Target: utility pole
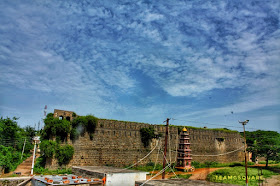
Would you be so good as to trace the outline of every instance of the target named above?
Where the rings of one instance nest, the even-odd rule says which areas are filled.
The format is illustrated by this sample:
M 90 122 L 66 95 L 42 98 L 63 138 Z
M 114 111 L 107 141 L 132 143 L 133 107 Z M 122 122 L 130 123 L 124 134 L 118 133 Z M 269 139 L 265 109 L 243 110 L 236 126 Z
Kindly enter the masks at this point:
M 249 121 L 250 120 L 246 120 L 242 122 L 240 120 L 239 123 L 241 123 L 243 126 L 244 134 L 244 138 L 245 142 L 244 145 L 245 159 L 245 170 L 246 182 L 246 186 L 248 186 L 248 178 L 247 174 L 248 176 L 247 169 L 247 158 L 246 153 L 247 155 L 246 150 L 246 146 L 247 148 L 246 142 L 245 127 L 245 126 Z
M 36 140 L 34 140 L 34 146 L 33 155 L 32 164 L 31 171 L 31 175 L 33 175 L 34 164 L 35 158 L 36 144 Z
M 40 137 L 38 136 L 36 136 L 33 138 L 34 142 L 34 146 L 33 155 L 32 164 L 31 171 L 31 175 L 33 175 L 34 164 L 35 162 L 36 151 L 36 147 L 37 141 L 39 145 L 40 141 Z
M 26 141 L 26 137 L 25 139 L 22 152 L 21 159 L 22 160 L 25 147 Z
M 166 121 L 166 129 L 165 142 L 164 153 L 163 162 L 163 166 L 164 172 L 162 174 L 162 179 L 165 179 L 165 173 L 166 159 L 167 148 L 168 134 L 169 120 L 171 119 L 167 118 Z

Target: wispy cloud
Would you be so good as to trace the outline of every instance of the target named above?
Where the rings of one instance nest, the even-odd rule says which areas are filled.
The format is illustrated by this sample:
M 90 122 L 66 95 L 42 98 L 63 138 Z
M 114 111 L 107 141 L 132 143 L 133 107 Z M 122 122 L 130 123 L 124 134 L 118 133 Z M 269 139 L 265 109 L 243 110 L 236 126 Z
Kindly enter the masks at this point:
M 280 48 L 279 11 L 280 2 L 276 1 L 258 3 L 253 1 L 215 1 L 159 2 L 155 3 L 143 1 L 111 2 L 49 1 L 32 3 L 21 1 L 6 2 L 2 1 L 0 5 L 1 10 L 0 31 L 0 87 L 11 86 L 15 89 L 23 90 L 32 90 L 38 93 L 46 93 L 64 97 L 67 102 L 67 106 L 71 105 L 82 112 L 90 109 L 95 110 L 105 118 L 108 113 L 112 118 L 119 115 L 135 117 L 141 111 L 145 117 L 162 116 L 173 108 L 180 114 L 184 114 L 184 108 L 187 104 L 181 100 L 193 100 L 194 112 L 189 114 L 206 112 L 210 115 L 219 115 L 231 107 L 238 107 L 240 112 L 248 112 L 274 105 L 279 105 L 279 100 L 275 95 L 279 93 Z M 234 103 L 224 103 L 220 101 L 209 107 L 206 95 L 217 95 L 221 93 L 221 100 L 226 99 L 228 90 L 232 90 L 232 99 Z M 141 95 L 148 89 L 153 89 L 154 94 L 141 103 Z M 133 106 L 120 100 L 124 97 L 137 100 Z M 253 103 L 255 94 L 261 101 L 257 104 Z M 245 100 L 253 100 L 248 105 Z M 148 100 L 155 105 L 146 104 Z M 142 105 L 148 106 L 145 110 Z M 236 93 L 239 89 L 242 93 Z

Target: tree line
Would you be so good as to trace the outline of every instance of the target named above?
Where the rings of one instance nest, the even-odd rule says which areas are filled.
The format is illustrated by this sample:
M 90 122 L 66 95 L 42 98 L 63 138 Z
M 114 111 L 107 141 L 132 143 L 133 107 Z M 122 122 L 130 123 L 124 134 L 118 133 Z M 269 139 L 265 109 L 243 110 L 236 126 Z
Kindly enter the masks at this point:
M 269 160 L 280 161 L 280 135 L 278 132 L 274 131 L 268 131 L 258 130 L 256 131 L 251 131 L 253 132 L 247 131 L 245 133 L 246 136 L 247 150 L 252 153 L 252 161 L 256 161 L 261 157 L 265 157 L 266 161 L 266 168 L 268 165 Z
M 18 118 L 15 117 L 11 118 L 8 117 L 6 118 L 1 117 L 0 120 L 0 167 L 2 171 L 2 173 L 7 173 L 14 170 L 21 162 L 31 155 L 31 150 L 33 149 L 32 140 L 36 133 L 35 129 L 33 127 L 27 126 L 23 128 L 20 127 L 17 122 Z M 24 153 L 22 154 L 24 143 L 25 143 Z

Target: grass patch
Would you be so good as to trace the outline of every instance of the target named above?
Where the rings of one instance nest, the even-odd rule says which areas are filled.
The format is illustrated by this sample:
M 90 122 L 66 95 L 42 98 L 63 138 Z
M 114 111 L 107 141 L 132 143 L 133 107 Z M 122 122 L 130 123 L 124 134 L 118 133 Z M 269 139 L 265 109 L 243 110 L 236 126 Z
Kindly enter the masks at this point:
M 279 168 L 280 170 L 280 164 L 272 166 L 271 167 Z
M 12 174 L 7 177 L 18 177 L 18 175 L 16 174 Z
M 265 167 L 262 167 L 262 169 L 264 169 L 272 171 L 277 173 L 280 174 L 280 164 L 277 165 Z
M 66 174 L 72 174 L 72 169 L 62 169 L 50 170 L 46 168 L 38 167 L 40 168 L 34 168 L 35 175 L 36 174 L 51 175 Z
M 154 170 L 157 171 L 157 170 L 161 170 L 163 169 L 163 165 L 161 164 L 156 164 L 156 167 L 155 164 L 156 163 L 150 162 L 145 165 L 140 166 L 136 166 L 131 168 L 130 169 L 142 171 L 146 172 L 150 172 Z M 166 172 L 171 172 L 171 170 L 168 166 L 168 168 L 166 168 Z M 174 167 L 174 164 L 172 164 L 171 167 Z M 155 170 L 154 168 L 155 166 Z
M 244 185 L 245 183 L 245 168 L 243 167 L 233 167 L 229 168 L 218 170 L 208 175 L 207 178 L 208 181 L 222 183 L 231 184 Z M 265 179 L 272 176 L 272 175 L 276 175 L 278 174 L 274 172 L 269 170 L 262 170 L 263 175 L 261 175 L 261 171 L 259 171 L 259 173 L 257 168 L 248 168 L 248 181 L 250 186 L 257 186 L 259 182 L 259 178 L 260 178 L 262 182 Z
M 184 127 L 188 129 L 199 129 L 204 130 L 219 131 L 231 133 L 239 133 L 239 132 L 235 130 L 231 130 L 226 128 L 205 128 L 199 127 L 187 126 L 173 125 L 169 125 L 172 127 L 177 127 L 180 132 L 181 132 Z M 164 126 L 166 125 L 161 125 Z
M 142 171 L 150 172 L 154 170 L 154 164 L 148 163 L 147 165 L 139 166 L 130 168 L 130 169 Z M 158 164 L 155 166 L 155 170 L 162 170 L 163 168 L 162 164 Z
M 280 163 L 278 161 L 270 160 L 269 159 L 268 164 L 275 164 Z M 260 161 L 259 164 L 266 164 L 266 161 Z
M 193 161 L 192 164 L 195 168 L 211 168 L 228 167 L 245 166 L 245 163 L 243 162 L 237 162 L 225 163 L 221 163 L 213 161 L 206 161 L 202 163 L 195 161 Z M 254 165 L 254 163 L 252 162 L 247 162 L 248 165 Z
M 193 175 L 191 174 L 183 174 L 185 175 L 181 174 L 177 174 L 177 178 L 176 176 L 171 177 L 170 179 L 180 178 L 181 179 L 188 179 Z

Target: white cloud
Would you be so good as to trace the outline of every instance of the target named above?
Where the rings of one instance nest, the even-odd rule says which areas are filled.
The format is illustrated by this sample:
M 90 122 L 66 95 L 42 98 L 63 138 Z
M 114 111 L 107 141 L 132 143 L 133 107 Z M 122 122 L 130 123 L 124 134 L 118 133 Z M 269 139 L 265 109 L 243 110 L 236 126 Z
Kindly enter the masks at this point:
M 160 94 L 164 91 L 170 99 L 190 98 L 197 99 L 208 93 L 230 89 L 241 89 L 244 95 L 235 95 L 239 103 L 221 106 L 199 112 L 199 114 L 208 113 L 212 115 L 220 114 L 230 107 L 240 108 L 239 112 L 246 112 L 274 105 L 280 102 L 274 96 L 279 85 L 280 33 L 273 23 L 269 24 L 269 16 L 273 17 L 277 10 L 267 2 L 262 5 L 252 6 L 246 2 L 187 2 L 172 3 L 168 2 L 154 3 L 150 4 L 145 2 L 131 3 L 90 4 L 84 8 L 79 2 L 70 1 L 57 3 L 50 2 L 30 3 L 0 3 L 1 8 L 5 4 L 1 14 L 0 27 L 1 32 L 0 41 L 1 78 L 0 82 L 1 86 L 9 85 L 21 89 L 29 89 L 46 93 L 57 93 L 65 96 L 69 104 L 65 104 L 65 108 L 71 105 L 78 104 L 84 105 L 76 108 L 84 113 L 90 102 L 96 105 L 91 108 L 98 110 L 98 114 L 110 113 L 115 108 L 125 115 L 135 116 L 132 112 L 141 112 L 149 118 L 154 115 L 163 116 L 156 112 L 167 112 L 169 108 L 161 109 L 159 105 L 150 107 L 146 110 L 136 106 L 132 110 L 119 106 L 117 98 L 119 93 L 124 97 L 128 94 L 136 96 L 141 90 L 145 90 L 145 85 L 139 86 L 146 76 L 151 80 L 159 91 L 153 94 Z M 250 98 L 251 94 L 257 94 L 261 104 L 255 104 L 256 99 Z M 253 101 L 249 103 L 241 97 L 245 97 Z M 261 93 L 265 87 L 266 91 L 266 95 Z

